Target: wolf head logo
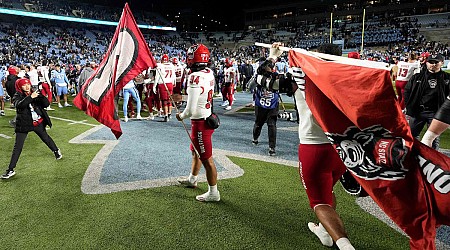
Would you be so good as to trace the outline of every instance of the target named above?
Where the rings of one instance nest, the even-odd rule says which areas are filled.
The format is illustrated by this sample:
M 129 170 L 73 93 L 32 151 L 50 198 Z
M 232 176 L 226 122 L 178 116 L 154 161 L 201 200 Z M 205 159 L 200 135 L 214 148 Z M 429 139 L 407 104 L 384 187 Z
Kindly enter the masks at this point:
M 408 170 L 404 168 L 403 163 L 405 157 L 408 151 L 403 139 L 398 137 L 393 137 L 389 131 L 379 125 L 375 125 L 362 130 L 354 126 L 348 127 L 343 134 L 325 133 L 329 140 L 335 145 L 340 157 L 349 170 L 356 174 L 357 176 L 367 180 L 376 179 L 381 179 L 392 180 L 404 178 Z

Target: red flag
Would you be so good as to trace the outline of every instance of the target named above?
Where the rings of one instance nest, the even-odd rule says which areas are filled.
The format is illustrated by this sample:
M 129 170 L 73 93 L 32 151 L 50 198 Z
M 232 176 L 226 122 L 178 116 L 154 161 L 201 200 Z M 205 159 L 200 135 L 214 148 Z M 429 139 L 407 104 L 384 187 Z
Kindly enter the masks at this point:
M 410 236 L 410 249 L 435 249 L 436 228 L 443 224 L 450 225 L 450 169 L 449 158 L 413 139 L 407 122 L 397 102 L 388 70 L 350 65 L 345 63 L 325 61 L 291 49 L 289 56 L 291 67 L 300 67 L 306 75 L 306 101 L 316 119 L 336 149 L 344 163 L 360 184 L 387 215 L 403 230 Z
M 122 88 L 126 84 L 140 73 L 150 67 L 154 68 L 156 63 L 142 34 L 139 29 L 127 3 L 126 2 L 121 18 L 109 47 L 102 61 L 99 66 L 90 78 L 86 81 L 81 90 L 74 100 L 74 104 L 79 108 L 98 121 L 110 128 L 114 135 L 119 138 L 122 133 L 118 115 L 116 111 L 114 99 Z

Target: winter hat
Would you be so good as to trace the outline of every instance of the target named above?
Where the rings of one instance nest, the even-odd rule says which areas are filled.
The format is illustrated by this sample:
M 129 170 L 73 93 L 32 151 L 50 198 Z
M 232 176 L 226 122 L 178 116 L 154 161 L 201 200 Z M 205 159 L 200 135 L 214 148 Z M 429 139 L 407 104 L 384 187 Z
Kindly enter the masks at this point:
M 29 79 L 27 78 L 21 78 L 17 80 L 16 79 L 15 85 L 16 91 L 18 91 L 22 93 L 23 93 L 22 86 L 27 85 L 25 84 L 30 84 L 31 86 L 31 83 Z

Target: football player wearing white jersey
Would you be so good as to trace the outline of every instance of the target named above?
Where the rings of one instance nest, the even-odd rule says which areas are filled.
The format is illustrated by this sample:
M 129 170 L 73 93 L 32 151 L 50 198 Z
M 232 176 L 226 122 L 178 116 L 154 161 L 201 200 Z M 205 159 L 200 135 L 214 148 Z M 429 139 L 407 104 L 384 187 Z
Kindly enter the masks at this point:
M 298 147 L 299 169 L 299 173 L 306 191 L 311 207 L 314 211 L 320 223 L 318 225 L 312 222 L 308 222 L 308 227 L 319 239 L 323 245 L 331 247 L 335 241 L 339 249 L 352 250 L 356 249 L 351 244 L 349 240 L 342 221 L 336 211 L 336 198 L 333 192 L 333 187 L 337 182 L 346 170 L 346 168 L 320 126 L 319 126 L 306 102 L 305 96 L 306 86 L 305 75 L 301 68 L 297 67 L 292 67 L 292 74 L 296 84 L 294 91 L 295 99 L 299 114 L 299 135 L 300 143 Z M 331 44 L 324 44 L 319 47 L 319 52 L 337 55 L 342 53 L 338 46 Z M 270 58 L 275 61 L 277 57 L 281 55 L 282 51 L 277 49 L 280 43 L 274 43 L 270 51 Z
M 227 58 L 225 61 L 224 80 L 224 91 L 226 98 L 228 102 L 228 106 L 224 109 L 229 110 L 231 110 L 233 101 L 234 100 L 234 96 L 233 96 L 235 84 L 237 84 L 237 77 L 238 73 L 236 69 L 233 65 L 231 60 Z
M 45 96 L 49 101 L 50 105 L 45 109 L 49 111 L 55 110 L 50 106 L 51 105 L 53 96 L 53 91 L 52 93 L 49 77 L 49 67 L 47 66 L 39 66 L 37 67 L 38 77 L 38 88 L 41 94 Z
M 177 106 L 179 107 L 181 105 L 182 99 L 182 92 L 184 79 L 185 75 L 185 71 L 183 66 L 179 64 L 178 58 L 174 57 L 173 59 L 172 57 L 172 64 L 174 65 L 175 69 L 176 81 L 175 85 L 173 89 L 173 93 L 178 97 L 175 98 L 174 96 L 174 102 L 175 100 Z
M 187 64 L 190 71 L 187 77 L 187 92 L 188 96 L 186 108 L 183 112 L 176 115 L 176 118 L 180 121 L 187 118 L 191 118 L 191 141 L 194 143 L 190 146 L 192 153 L 192 159 L 191 172 L 188 178 L 183 180 L 179 180 L 180 183 L 188 187 L 197 187 L 197 179 L 202 163 L 205 168 L 207 180 L 209 187 L 207 192 L 201 195 L 196 196 L 196 200 L 205 202 L 214 201 L 220 201 L 220 195 L 217 186 L 217 170 L 212 155 L 212 136 L 214 129 L 208 126 L 206 120 L 211 114 L 213 91 L 214 93 L 215 78 L 212 70 L 207 67 L 210 57 L 210 53 L 207 47 L 202 44 L 197 44 L 190 47 L 187 52 Z M 199 155 L 199 158 L 194 151 L 194 146 Z
M 408 58 L 408 62 L 404 62 L 402 61 L 398 62 L 397 67 L 397 72 L 395 84 L 396 89 L 399 102 L 402 110 L 405 108 L 405 104 L 403 96 L 404 94 L 404 89 L 409 80 L 414 74 L 416 72 L 421 69 L 420 68 L 420 64 L 416 59 L 416 54 L 412 53 L 411 53 Z
M 176 81 L 176 70 L 173 64 L 169 62 L 169 58 L 167 54 L 162 55 L 161 63 L 157 64 L 157 72 L 155 80 L 156 83 L 154 87 L 155 88 L 157 87 L 159 93 L 159 97 L 162 104 L 164 116 L 164 120 L 165 122 L 169 121 L 172 110 L 172 106 L 171 104 L 170 97 L 173 93 L 173 85 Z

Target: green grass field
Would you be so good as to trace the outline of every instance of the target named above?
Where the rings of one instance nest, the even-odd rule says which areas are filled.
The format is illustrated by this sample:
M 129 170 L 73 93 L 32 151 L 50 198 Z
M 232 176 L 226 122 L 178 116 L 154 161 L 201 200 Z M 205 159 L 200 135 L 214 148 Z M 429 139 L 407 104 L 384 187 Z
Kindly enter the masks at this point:
M 63 151 L 64 158 L 56 162 L 52 153 L 33 132 L 27 140 L 16 170 L 18 174 L 11 179 L 0 181 L 0 208 L 3 214 L 0 230 L 0 245 L 2 249 L 326 249 L 307 228 L 307 222 L 315 220 L 299 178 L 296 168 L 239 158 L 231 159 L 246 172 L 241 178 L 223 180 L 219 182 L 222 199 L 219 203 L 207 204 L 196 202 L 194 197 L 208 189 L 206 183 L 201 183 L 198 189 L 187 189 L 177 186 L 164 187 L 99 195 L 87 195 L 82 193 L 80 187 L 82 178 L 90 162 L 103 145 L 96 144 L 70 145 L 67 141 L 92 127 L 55 119 L 51 119 L 55 126 L 48 132 Z M 335 191 L 339 202 L 338 211 L 342 216 L 351 240 L 356 249 L 409 249 L 408 239 L 362 210 L 355 203 L 355 198 L 347 195 L 338 184 Z M 0 118 L 0 133 L 13 138 L 8 140 L 0 136 L 0 166 L 2 171 L 7 168 L 14 142 L 13 128 L 8 125 L 8 120 L 13 117 L 15 111 L 7 110 L 7 116 Z M 51 116 L 74 120 L 86 120 L 90 123 L 98 123 L 74 107 L 49 111 Z M 447 132 L 442 139 L 441 146 L 449 148 L 449 136 Z

